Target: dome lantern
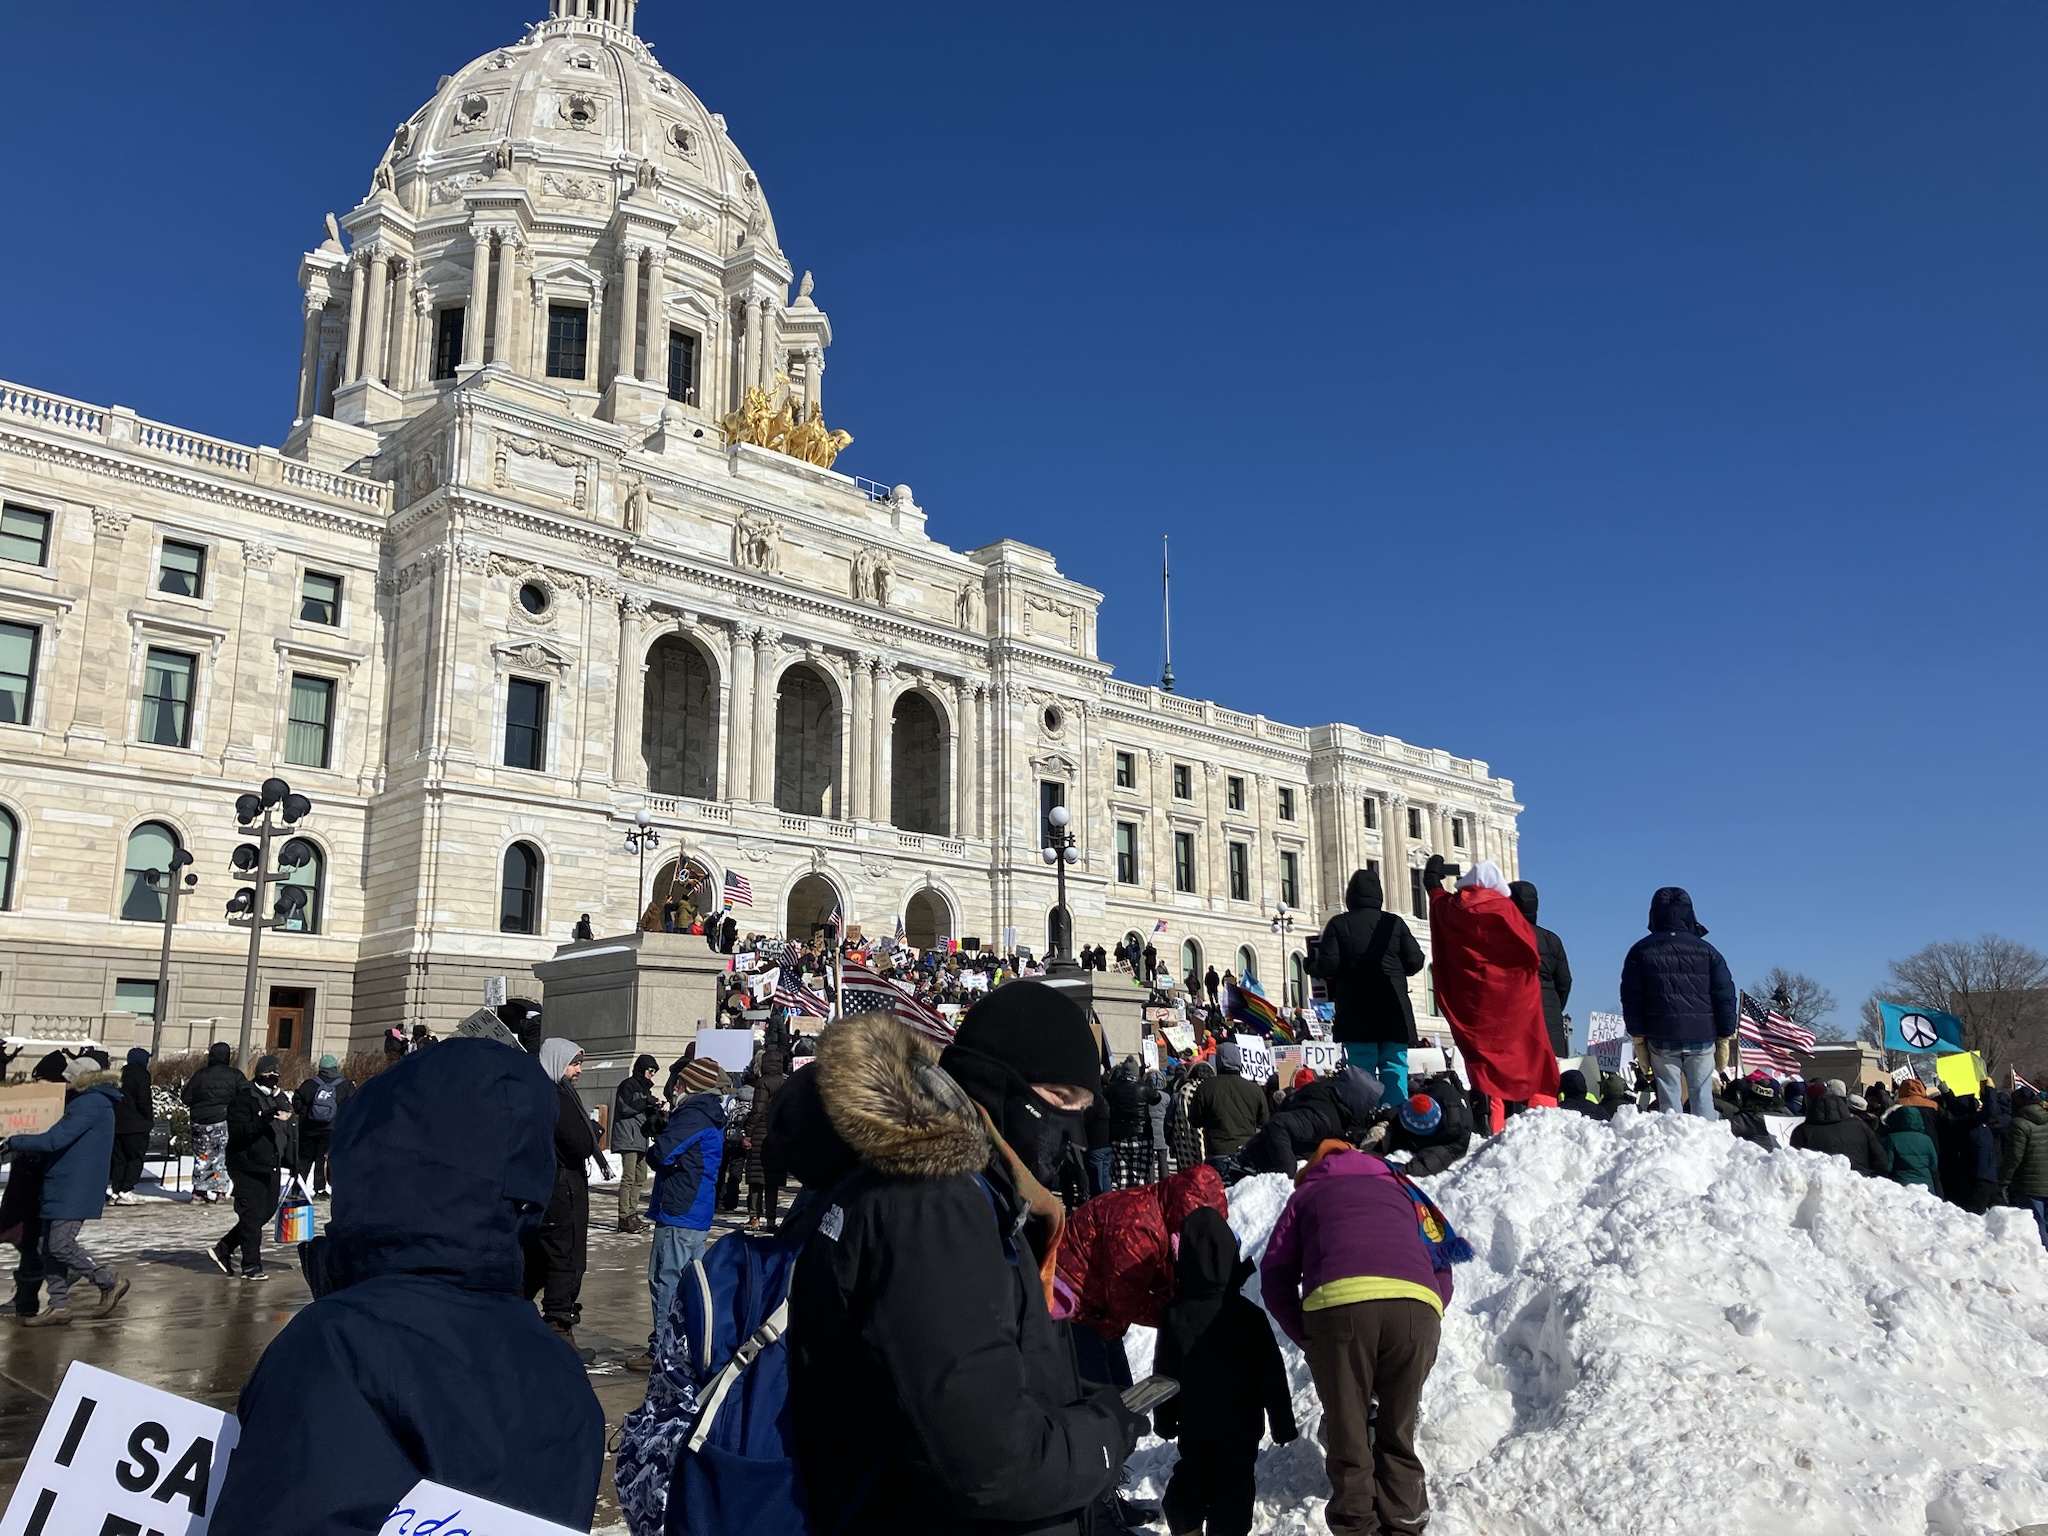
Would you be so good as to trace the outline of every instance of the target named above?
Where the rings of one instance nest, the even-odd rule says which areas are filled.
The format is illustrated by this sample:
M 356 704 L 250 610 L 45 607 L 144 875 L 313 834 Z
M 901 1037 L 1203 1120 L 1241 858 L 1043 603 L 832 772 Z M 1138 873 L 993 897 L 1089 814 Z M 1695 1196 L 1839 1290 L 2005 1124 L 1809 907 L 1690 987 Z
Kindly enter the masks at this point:
M 550 0 L 550 19 L 576 19 L 620 27 L 629 32 L 634 31 L 634 16 L 639 0 Z

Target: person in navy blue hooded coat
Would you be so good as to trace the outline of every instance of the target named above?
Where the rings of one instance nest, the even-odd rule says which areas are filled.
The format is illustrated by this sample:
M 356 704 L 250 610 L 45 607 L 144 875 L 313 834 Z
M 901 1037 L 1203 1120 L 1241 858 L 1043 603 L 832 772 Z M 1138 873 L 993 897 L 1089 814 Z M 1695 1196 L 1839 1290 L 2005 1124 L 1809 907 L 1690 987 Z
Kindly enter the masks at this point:
M 524 1295 L 522 1239 L 537 1225 L 555 1186 L 556 1089 L 533 1057 L 493 1040 L 456 1038 L 407 1057 L 366 1084 L 339 1112 L 331 1155 L 335 1190 L 330 1234 L 302 1250 L 315 1300 L 270 1344 L 238 1401 L 241 1437 L 212 1518 L 214 1536 L 303 1536 L 336 1531 L 376 1532 L 402 1496 L 423 1478 L 581 1531 L 590 1529 L 605 1452 L 605 1417 L 574 1352 L 551 1332 Z

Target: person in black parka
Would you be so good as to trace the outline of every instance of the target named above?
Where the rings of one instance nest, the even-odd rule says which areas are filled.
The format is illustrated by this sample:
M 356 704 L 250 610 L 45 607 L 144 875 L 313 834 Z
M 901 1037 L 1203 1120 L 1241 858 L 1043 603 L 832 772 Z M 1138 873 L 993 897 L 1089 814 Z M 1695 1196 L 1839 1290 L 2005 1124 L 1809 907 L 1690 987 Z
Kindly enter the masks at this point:
M 1283 1358 L 1264 1311 L 1239 1293 L 1256 1266 L 1240 1258 L 1237 1242 L 1222 1214 L 1203 1206 L 1187 1216 L 1179 1235 L 1174 1294 L 1159 1323 L 1154 1371 L 1180 1383 L 1180 1393 L 1157 1410 L 1154 1428 L 1162 1439 L 1178 1439 L 1180 1456 L 1164 1496 L 1163 1511 L 1171 1531 L 1205 1531 L 1208 1536 L 1248 1536 L 1255 1509 L 1255 1459 L 1269 1423 L 1275 1445 L 1298 1439 Z
M 1345 891 L 1346 911 L 1332 918 L 1324 930 L 1314 961 L 1314 974 L 1327 983 L 1336 1010 L 1331 1038 L 1345 1045 L 1351 1064 L 1380 1078 L 1386 1099 L 1395 1103 L 1407 1097 L 1407 1050 L 1418 1041 L 1407 979 L 1422 971 L 1425 961 L 1419 945 L 1402 917 L 1386 911 L 1379 873 L 1360 869 L 1352 875 Z
M 215 1536 L 329 1536 L 336 1532 L 377 1533 L 402 1496 L 424 1477 L 579 1531 L 590 1529 L 605 1452 L 605 1419 L 582 1366 L 550 1333 L 523 1296 L 523 1244 L 555 1190 L 557 1092 L 533 1057 L 491 1040 L 459 1038 L 413 1056 L 369 1081 L 337 1116 L 332 1151 L 335 1193 L 329 1234 L 301 1248 L 314 1297 L 270 1344 L 239 1399 L 240 1438 L 210 1522 Z
M 130 1050 L 120 1076 L 121 1101 L 115 1108 L 115 1138 L 108 1185 L 117 1203 L 128 1203 L 142 1173 L 155 1118 L 153 1101 L 149 1051 L 138 1047 Z
M 1564 1014 L 1572 988 L 1572 978 L 1564 946 L 1558 935 L 1536 923 L 1539 902 L 1537 889 L 1532 882 L 1518 880 L 1510 883 L 1510 897 L 1536 933 L 1538 954 L 1538 975 L 1544 1015 L 1554 1054 L 1562 1058 L 1569 1054 L 1569 1029 Z
M 1845 1157 L 1859 1173 L 1880 1178 L 1889 1174 L 1892 1162 L 1891 1152 L 1868 1121 L 1853 1114 L 1846 1098 L 1824 1090 L 1807 1095 L 1804 1122 L 1791 1133 L 1790 1144 L 1793 1148 Z
M 599 1147 L 597 1131 L 575 1085 L 582 1069 L 582 1049 L 564 1038 L 544 1039 L 536 1060 L 556 1086 L 557 1112 L 553 1136 L 556 1161 L 554 1183 L 540 1223 L 527 1244 L 526 1295 L 542 1298 L 542 1315 L 549 1326 L 573 1349 L 577 1348 L 573 1330 L 581 1315 L 580 1290 L 588 1259 L 589 1200 L 587 1162 L 594 1157 L 609 1171 Z
M 291 1165 L 292 1100 L 278 1089 L 281 1063 L 272 1055 L 258 1060 L 254 1080 L 239 1080 L 236 1095 L 228 1106 L 226 1165 L 232 1184 L 236 1223 L 209 1252 L 221 1273 L 232 1275 L 239 1256 L 242 1278 L 253 1280 L 267 1278 L 261 1249 L 264 1228 L 277 1209 L 281 1191 L 281 1169 Z
M 1348 1139 L 1365 1133 L 1383 1096 L 1380 1080 L 1351 1065 L 1315 1081 L 1294 1094 L 1238 1152 L 1238 1161 L 1255 1172 L 1292 1174 L 1325 1140 Z
M 1589 1117 L 1597 1117 L 1598 1105 L 1589 1097 L 1588 1086 L 1583 1072 L 1573 1069 L 1560 1074 L 1560 1094 L 1558 1108 Z

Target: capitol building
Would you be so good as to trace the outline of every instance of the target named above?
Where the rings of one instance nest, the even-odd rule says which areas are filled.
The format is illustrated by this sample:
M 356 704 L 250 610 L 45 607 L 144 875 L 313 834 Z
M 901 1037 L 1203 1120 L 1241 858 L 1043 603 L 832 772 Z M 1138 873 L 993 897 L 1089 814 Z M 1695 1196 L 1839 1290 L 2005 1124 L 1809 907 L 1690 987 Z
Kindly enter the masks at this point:
M 277 386 L 282 448 L 249 447 L 9 382 L 0 390 L 0 1028 L 19 1038 L 149 1038 L 166 898 L 143 877 L 186 849 L 197 878 L 174 929 L 164 1048 L 232 1037 L 242 1009 L 248 930 L 229 924 L 237 796 L 278 775 L 313 801 L 290 925 L 263 935 L 256 1028 L 273 1048 L 367 1049 L 393 1024 L 448 1031 L 501 975 L 520 996 L 586 913 L 598 935 L 634 930 L 682 858 L 751 886 L 741 928 L 805 934 L 836 907 L 867 932 L 1047 947 L 1057 912 L 1053 872 L 1040 857 L 1047 810 L 1069 806 L 1080 841 L 1068 896 L 1080 945 L 1143 936 L 1172 968 L 1252 971 L 1274 995 L 1298 986 L 1302 941 L 1336 909 L 1350 871 L 1376 864 L 1397 910 L 1412 910 L 1427 853 L 1517 867 L 1514 787 L 1479 763 L 1340 724 L 1290 725 L 1120 679 L 1096 651 L 1101 594 L 1063 575 L 1054 553 L 1007 539 L 963 552 L 936 541 L 910 486 L 879 487 L 834 467 L 847 439 L 826 388 L 833 325 L 784 249 L 764 188 L 725 128 L 636 34 L 635 0 L 559 0 L 522 38 L 459 68 L 383 148 L 363 199 L 303 259 L 302 364 Z M 663 841 L 642 863 L 623 842 L 644 810 Z

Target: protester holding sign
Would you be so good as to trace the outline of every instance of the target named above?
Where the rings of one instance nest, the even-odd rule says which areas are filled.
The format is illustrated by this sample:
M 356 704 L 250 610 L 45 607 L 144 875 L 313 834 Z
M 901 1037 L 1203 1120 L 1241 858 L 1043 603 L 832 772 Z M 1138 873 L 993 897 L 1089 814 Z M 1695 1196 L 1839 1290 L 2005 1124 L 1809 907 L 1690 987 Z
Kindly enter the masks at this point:
M 11 1149 L 44 1159 L 39 1211 L 42 1224 L 41 1265 L 50 1297 L 46 1311 L 24 1319 L 25 1326 L 66 1325 L 71 1319 L 67 1297 L 72 1278 L 90 1278 L 102 1297 L 94 1315 L 110 1315 L 131 1285 L 86 1251 L 79 1240 L 84 1223 L 99 1219 L 103 1212 L 119 1088 L 104 1083 L 69 1094 L 63 1116 L 50 1131 L 11 1138 Z M 67 1086 L 100 1070 L 100 1062 L 83 1055 L 68 1060 L 55 1051 L 37 1068 L 40 1077 L 55 1057 Z
M 308 1245 L 307 1276 L 316 1297 L 269 1346 L 238 1403 L 243 1435 L 212 1516 L 217 1536 L 326 1536 L 335 1531 L 374 1532 L 423 1476 L 583 1532 L 590 1529 L 605 1452 L 605 1419 L 583 1368 L 522 1298 L 523 1244 L 555 1192 L 557 1091 L 536 1059 L 493 1041 L 458 1037 L 404 1060 L 365 1084 L 337 1121 L 332 1155 L 335 1196 L 329 1236 Z

